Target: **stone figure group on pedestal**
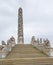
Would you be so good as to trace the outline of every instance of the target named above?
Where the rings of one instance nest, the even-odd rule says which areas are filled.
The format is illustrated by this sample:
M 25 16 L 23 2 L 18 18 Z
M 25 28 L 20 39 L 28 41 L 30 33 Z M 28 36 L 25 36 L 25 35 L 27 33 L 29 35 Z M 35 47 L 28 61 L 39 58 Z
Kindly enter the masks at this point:
M 34 47 L 36 47 L 41 51 L 42 51 L 48 55 L 49 57 L 50 53 L 50 49 L 51 47 L 50 42 L 47 38 L 45 39 L 40 38 L 40 40 L 38 37 L 36 41 L 35 36 L 32 36 L 31 43 Z
M 15 42 L 15 38 L 12 36 L 7 42 L 6 44 L 5 41 L 0 42 L 3 44 L 0 46 L 0 58 L 5 58 L 12 49 L 14 46 L 15 48 L 16 43 Z

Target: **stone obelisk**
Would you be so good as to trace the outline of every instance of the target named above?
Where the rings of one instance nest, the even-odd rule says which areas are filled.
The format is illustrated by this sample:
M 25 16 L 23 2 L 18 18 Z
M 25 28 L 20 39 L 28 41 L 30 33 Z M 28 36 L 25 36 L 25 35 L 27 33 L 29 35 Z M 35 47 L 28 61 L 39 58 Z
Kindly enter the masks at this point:
M 18 13 L 18 44 L 24 44 L 24 40 L 23 33 L 23 15 L 22 8 L 19 8 Z

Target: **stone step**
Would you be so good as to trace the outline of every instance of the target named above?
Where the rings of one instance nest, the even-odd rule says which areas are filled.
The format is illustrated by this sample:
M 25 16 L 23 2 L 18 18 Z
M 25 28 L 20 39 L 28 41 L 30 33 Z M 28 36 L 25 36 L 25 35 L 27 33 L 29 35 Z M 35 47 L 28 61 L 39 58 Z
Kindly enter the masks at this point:
M 4 59 L 0 60 L 0 65 L 53 65 L 53 58 L 44 57 L 40 58 L 42 57 L 38 57 L 36 58 L 17 58 L 19 59 L 16 58 L 12 59 L 14 58 L 10 59 Z

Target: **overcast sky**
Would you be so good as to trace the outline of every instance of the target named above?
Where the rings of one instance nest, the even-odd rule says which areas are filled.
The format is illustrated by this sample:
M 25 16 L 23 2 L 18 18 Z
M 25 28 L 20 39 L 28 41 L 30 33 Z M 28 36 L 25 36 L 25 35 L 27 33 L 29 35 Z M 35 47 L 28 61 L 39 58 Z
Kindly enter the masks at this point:
M 33 36 L 35 36 L 35 38 L 48 38 L 50 40 L 52 47 L 53 45 L 53 0 L 0 0 L 0 44 L 3 39 L 5 42 L 12 36 L 16 37 L 14 38 L 17 39 L 17 29 L 18 25 L 17 27 L 18 23 L 18 9 L 20 6 L 23 10 L 23 21 L 24 25 L 23 23 L 24 27 L 24 38 L 26 43 L 30 43 L 32 35 Z

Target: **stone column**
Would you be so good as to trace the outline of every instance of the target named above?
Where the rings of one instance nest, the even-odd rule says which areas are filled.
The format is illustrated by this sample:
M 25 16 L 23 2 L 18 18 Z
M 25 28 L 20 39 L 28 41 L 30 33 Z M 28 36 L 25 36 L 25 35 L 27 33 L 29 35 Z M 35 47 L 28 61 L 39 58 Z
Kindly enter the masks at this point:
M 23 17 L 22 12 L 22 8 L 19 8 L 18 13 L 18 44 L 23 44 L 24 42 L 23 31 Z

